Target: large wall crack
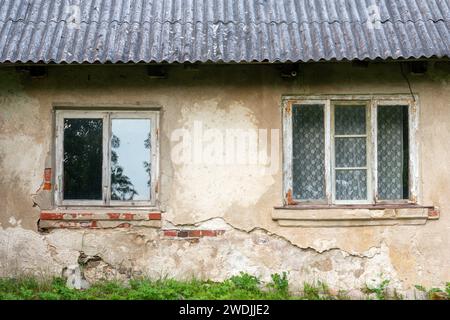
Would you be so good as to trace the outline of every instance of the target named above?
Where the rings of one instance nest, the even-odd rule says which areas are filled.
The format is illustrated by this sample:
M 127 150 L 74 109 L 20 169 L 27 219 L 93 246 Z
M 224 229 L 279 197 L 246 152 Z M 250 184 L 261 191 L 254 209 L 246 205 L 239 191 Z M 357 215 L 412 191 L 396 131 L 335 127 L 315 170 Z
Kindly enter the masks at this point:
M 287 242 L 291 245 L 295 247 L 304 251 L 309 251 L 316 254 L 322 254 L 335 251 L 338 251 L 350 257 L 363 258 L 371 259 L 379 253 L 384 244 L 382 240 L 377 246 L 372 246 L 368 249 L 361 253 L 356 252 L 352 252 L 343 249 L 337 246 L 331 247 L 324 249 L 319 249 L 312 246 L 301 246 L 284 236 L 273 232 L 265 228 L 261 227 L 254 227 L 250 229 L 241 228 L 229 222 L 223 217 L 213 217 L 188 224 L 177 224 L 169 220 L 165 220 L 171 227 L 178 228 L 202 228 L 203 225 L 208 225 L 209 222 L 218 220 L 222 222 L 222 226 L 227 226 L 226 230 L 227 229 L 231 229 L 248 234 L 251 234 L 259 231 L 264 233 L 269 236 L 274 238 L 283 240 Z

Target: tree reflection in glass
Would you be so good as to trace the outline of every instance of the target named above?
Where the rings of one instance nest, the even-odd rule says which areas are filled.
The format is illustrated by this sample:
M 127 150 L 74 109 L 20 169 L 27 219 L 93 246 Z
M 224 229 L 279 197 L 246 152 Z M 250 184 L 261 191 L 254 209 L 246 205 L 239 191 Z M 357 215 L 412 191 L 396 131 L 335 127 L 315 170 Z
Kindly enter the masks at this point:
M 64 153 L 63 152 L 64 180 L 63 195 L 65 200 L 102 200 L 102 175 L 103 127 L 103 119 L 64 119 L 64 141 L 63 145 Z
M 150 138 L 150 120 L 146 119 L 112 119 L 112 126 L 111 153 L 111 200 L 130 201 L 132 200 L 137 201 L 150 200 Z
M 120 140 L 117 136 L 113 135 L 111 142 L 112 147 L 111 156 L 111 200 L 119 200 L 126 201 L 133 200 L 134 196 L 138 194 L 129 178 L 123 172 L 123 168 L 118 163 L 118 157 L 117 153 L 114 149 L 120 148 Z

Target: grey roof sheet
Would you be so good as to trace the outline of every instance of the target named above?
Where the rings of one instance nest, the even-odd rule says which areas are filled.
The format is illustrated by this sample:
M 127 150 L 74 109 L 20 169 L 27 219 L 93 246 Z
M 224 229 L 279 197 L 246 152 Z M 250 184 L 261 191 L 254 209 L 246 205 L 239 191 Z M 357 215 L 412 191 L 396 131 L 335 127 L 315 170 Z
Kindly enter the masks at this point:
M 285 62 L 354 59 L 444 57 L 450 57 L 450 0 L 207 0 L 0 0 L 0 62 L 90 63 L 99 62 L 217 62 Z

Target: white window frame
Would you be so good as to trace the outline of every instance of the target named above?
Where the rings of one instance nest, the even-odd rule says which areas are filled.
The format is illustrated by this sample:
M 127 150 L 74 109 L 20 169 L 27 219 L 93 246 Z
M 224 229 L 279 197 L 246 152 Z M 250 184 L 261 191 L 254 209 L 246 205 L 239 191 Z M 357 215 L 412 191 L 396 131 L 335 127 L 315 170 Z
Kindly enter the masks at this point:
M 332 203 L 337 204 L 371 204 L 372 186 L 372 159 L 371 155 L 372 151 L 371 144 L 372 138 L 370 129 L 372 125 L 370 121 L 371 117 L 371 111 L 369 102 L 362 100 L 333 100 L 331 103 L 330 115 L 331 123 L 330 121 L 331 133 L 331 156 L 330 154 L 331 162 L 331 177 Z M 335 161 L 335 140 L 340 137 L 357 137 L 366 138 L 366 167 L 350 168 L 336 168 Z M 339 170 L 366 170 L 367 186 L 367 200 L 336 200 L 336 171 Z M 340 136 L 335 134 L 335 106 L 347 106 L 365 106 L 366 122 L 366 133 L 363 135 L 344 135 Z
M 283 139 L 283 193 L 284 205 L 290 206 L 295 205 L 366 205 L 389 204 L 417 204 L 419 200 L 419 148 L 417 137 L 419 106 L 419 97 L 400 94 L 398 95 L 333 95 L 299 96 L 286 95 L 282 97 Z M 334 105 L 361 105 L 366 105 L 366 130 L 367 142 L 366 146 L 367 158 L 367 200 L 335 200 L 335 191 L 334 122 Z M 325 200 L 303 200 L 293 198 L 293 175 L 292 171 L 293 163 L 292 106 L 299 105 L 320 105 L 324 107 L 325 151 Z M 403 105 L 408 106 L 409 149 L 409 199 L 395 200 L 380 200 L 377 191 L 377 106 L 387 106 Z
M 55 112 L 55 181 L 54 196 L 55 204 L 59 207 L 132 207 L 157 208 L 158 204 L 159 164 L 159 110 L 138 110 L 134 111 L 126 110 L 74 110 L 56 109 Z M 151 174 L 150 201 L 145 200 L 127 201 L 111 200 L 111 190 L 110 186 L 111 178 L 111 147 L 112 129 L 111 127 L 113 119 L 147 119 L 151 121 L 151 148 L 149 156 L 151 160 Z M 64 172 L 63 166 L 64 124 L 64 119 L 70 118 L 80 119 L 85 118 L 96 118 L 103 119 L 103 152 L 102 175 L 102 200 L 63 200 Z

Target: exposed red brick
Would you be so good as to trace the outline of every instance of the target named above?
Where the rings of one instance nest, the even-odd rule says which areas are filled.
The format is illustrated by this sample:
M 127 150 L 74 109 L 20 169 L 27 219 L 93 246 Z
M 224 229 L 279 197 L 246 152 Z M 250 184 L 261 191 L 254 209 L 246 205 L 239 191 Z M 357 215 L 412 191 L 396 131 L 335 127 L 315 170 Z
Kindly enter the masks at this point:
M 432 208 L 434 209 L 429 209 L 428 213 L 428 217 L 431 219 L 439 219 L 440 215 L 440 211 L 438 209 Z
M 161 220 L 161 213 L 149 213 L 148 216 L 149 220 Z
M 68 229 L 96 229 L 103 228 L 107 229 L 114 228 L 132 228 L 132 223 L 125 222 L 121 223 L 119 222 L 113 226 L 108 226 L 104 227 L 96 220 L 80 220 L 76 221 L 72 220 L 46 220 L 45 225 L 41 225 L 45 220 L 41 220 L 39 225 L 42 230 L 49 229 L 55 229 L 59 228 Z
M 164 236 L 167 237 L 177 237 L 178 235 L 178 231 L 176 230 L 164 230 Z
M 169 237 L 191 238 L 212 237 L 219 236 L 217 235 L 221 235 L 226 231 L 222 230 L 177 230 L 171 229 L 173 230 L 164 230 L 164 236 Z
M 189 237 L 189 231 L 185 230 L 182 230 L 178 231 L 178 237 L 183 237 L 181 238 Z
M 49 182 L 44 182 L 43 186 L 43 190 L 44 190 L 48 191 L 52 189 L 52 184 Z
M 107 213 L 107 214 L 109 218 L 109 219 L 114 220 L 118 220 L 120 217 L 120 213 Z
M 201 237 L 202 235 L 202 230 L 189 230 L 189 237 Z
M 135 215 L 131 213 L 124 213 L 122 217 L 123 220 L 133 220 Z
M 217 236 L 217 232 L 214 230 L 203 230 L 201 231 L 202 237 L 213 237 Z
M 123 223 L 119 225 L 118 224 L 117 228 L 130 228 L 131 226 L 131 224 L 129 223 Z
M 40 219 L 43 220 L 62 220 L 64 215 L 63 213 L 55 213 L 41 212 L 40 215 Z
M 50 168 L 45 168 L 44 173 L 44 180 L 45 182 L 49 182 L 51 181 L 52 173 L 52 169 Z

